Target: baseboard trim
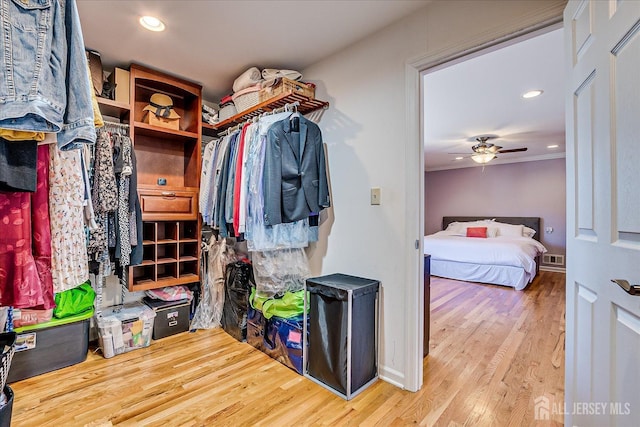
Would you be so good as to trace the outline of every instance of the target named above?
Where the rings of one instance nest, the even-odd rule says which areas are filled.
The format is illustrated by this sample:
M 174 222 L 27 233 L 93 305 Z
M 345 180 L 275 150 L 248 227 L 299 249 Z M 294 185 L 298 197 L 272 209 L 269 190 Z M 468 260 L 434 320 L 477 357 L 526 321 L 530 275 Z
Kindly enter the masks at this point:
M 386 382 L 387 382 L 397 387 L 402 389 L 406 389 L 404 384 L 405 376 L 400 372 L 390 368 L 383 366 L 379 366 L 379 378 Z
M 541 265 L 539 269 L 542 271 L 566 273 L 566 268 L 560 267 L 547 266 L 543 266 Z

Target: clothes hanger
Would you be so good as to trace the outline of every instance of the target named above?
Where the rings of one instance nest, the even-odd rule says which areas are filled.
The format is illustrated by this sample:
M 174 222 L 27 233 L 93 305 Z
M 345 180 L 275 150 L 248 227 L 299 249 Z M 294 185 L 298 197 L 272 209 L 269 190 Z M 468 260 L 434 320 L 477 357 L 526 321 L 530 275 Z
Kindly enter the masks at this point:
M 297 105 L 293 104 L 293 114 L 291 114 L 290 118 L 291 124 L 291 128 L 293 132 L 299 132 L 300 126 L 299 128 L 300 117 L 300 113 L 298 112 Z

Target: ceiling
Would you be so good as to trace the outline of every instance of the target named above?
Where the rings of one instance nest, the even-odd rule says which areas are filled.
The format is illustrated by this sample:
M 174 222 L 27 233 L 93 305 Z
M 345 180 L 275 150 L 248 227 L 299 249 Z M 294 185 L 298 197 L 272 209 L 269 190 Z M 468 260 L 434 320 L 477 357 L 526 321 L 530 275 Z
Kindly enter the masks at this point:
M 565 143 L 563 35 L 561 28 L 431 72 L 424 75 L 424 120 L 425 166 L 427 171 L 479 166 L 469 158 L 477 135 L 493 135 L 498 137 L 489 141 L 506 149 L 528 147 L 526 152 L 501 154 L 488 165 L 564 157 Z M 531 89 L 543 89 L 543 94 L 535 98 L 523 99 L 521 95 Z M 546 148 L 556 143 L 558 148 Z M 465 157 L 459 161 L 454 157 Z
M 113 1 L 77 0 L 78 7 L 86 48 L 99 51 L 105 70 L 116 66 L 125 67 L 134 62 L 171 73 L 202 84 L 205 100 L 216 102 L 223 96 L 230 93 L 234 79 L 250 67 L 300 70 L 388 25 L 426 5 L 430 0 L 374 0 L 239 1 Z M 138 23 L 139 16 L 154 15 L 166 24 L 165 32 L 156 33 L 143 29 Z

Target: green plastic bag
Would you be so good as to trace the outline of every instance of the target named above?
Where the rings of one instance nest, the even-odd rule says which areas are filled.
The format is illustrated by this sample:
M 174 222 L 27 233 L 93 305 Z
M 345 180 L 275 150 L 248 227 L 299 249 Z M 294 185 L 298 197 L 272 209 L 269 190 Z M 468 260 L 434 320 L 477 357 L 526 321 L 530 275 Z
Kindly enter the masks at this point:
M 300 316 L 303 314 L 304 306 L 304 291 L 291 292 L 287 292 L 280 298 L 272 298 L 257 295 L 256 288 L 252 287 L 250 295 L 250 303 L 253 308 L 262 312 L 263 316 L 268 320 L 274 316 L 287 319 Z
M 91 286 L 89 280 L 75 288 L 55 294 L 54 298 L 56 306 L 53 312 L 53 316 L 57 318 L 63 318 L 79 314 L 94 308 L 95 292 Z

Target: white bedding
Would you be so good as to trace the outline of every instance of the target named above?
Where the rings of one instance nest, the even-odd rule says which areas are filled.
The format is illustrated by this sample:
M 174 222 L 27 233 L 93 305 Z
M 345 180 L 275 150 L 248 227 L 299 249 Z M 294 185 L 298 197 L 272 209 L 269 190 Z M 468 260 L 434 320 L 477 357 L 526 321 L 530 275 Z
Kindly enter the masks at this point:
M 431 274 L 455 279 L 512 286 L 521 291 L 536 275 L 536 265 L 535 258 L 539 255 L 546 252 L 546 248 L 539 242 L 529 237 L 519 237 L 501 236 L 490 238 L 478 238 L 464 237 L 448 231 L 442 231 L 424 237 L 424 252 L 431 255 Z

